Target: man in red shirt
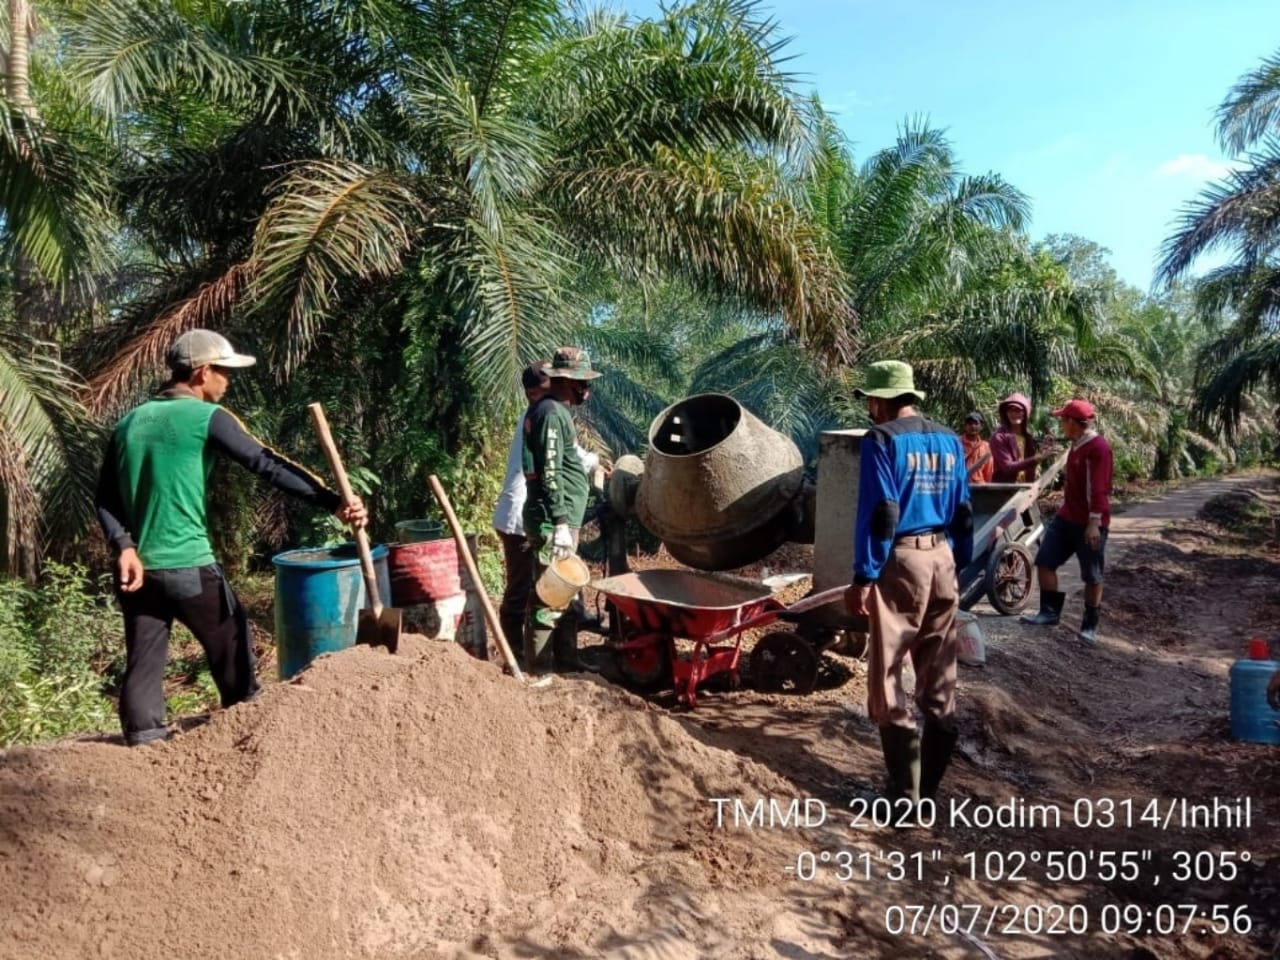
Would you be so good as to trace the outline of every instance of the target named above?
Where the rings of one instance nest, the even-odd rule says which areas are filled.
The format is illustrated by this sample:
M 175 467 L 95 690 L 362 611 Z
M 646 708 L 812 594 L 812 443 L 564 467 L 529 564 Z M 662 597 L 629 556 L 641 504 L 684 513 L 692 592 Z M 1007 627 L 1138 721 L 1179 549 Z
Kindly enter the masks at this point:
M 1085 609 L 1079 636 L 1088 643 L 1095 643 L 1102 597 L 1105 549 L 1110 521 L 1109 495 L 1112 483 L 1113 455 L 1109 443 L 1096 431 L 1094 407 L 1086 400 L 1076 399 L 1051 413 L 1061 420 L 1064 433 L 1071 444 L 1066 466 L 1063 503 L 1046 530 L 1035 559 L 1040 590 L 1040 609 L 1037 614 L 1023 618 L 1024 622 L 1037 625 L 1054 625 L 1059 622 L 1066 595 L 1058 590 L 1057 569 L 1073 555 L 1077 556 L 1085 586 Z

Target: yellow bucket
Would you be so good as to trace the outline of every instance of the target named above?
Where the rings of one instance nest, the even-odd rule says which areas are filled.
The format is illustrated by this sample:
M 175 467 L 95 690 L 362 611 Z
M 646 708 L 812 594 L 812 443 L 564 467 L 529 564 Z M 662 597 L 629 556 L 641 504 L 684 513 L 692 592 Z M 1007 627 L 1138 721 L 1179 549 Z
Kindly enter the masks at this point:
M 578 593 L 590 580 L 590 572 L 585 562 L 574 554 L 567 557 L 553 559 L 539 578 L 535 586 L 538 597 L 550 608 L 559 610 L 567 608 Z

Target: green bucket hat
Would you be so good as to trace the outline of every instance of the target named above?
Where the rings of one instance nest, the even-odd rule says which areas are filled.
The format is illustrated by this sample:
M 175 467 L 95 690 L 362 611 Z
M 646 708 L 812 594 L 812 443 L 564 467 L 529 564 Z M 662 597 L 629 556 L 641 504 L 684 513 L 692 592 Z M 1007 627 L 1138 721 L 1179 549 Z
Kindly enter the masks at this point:
M 911 396 L 920 401 L 925 400 L 925 394 L 915 388 L 913 370 L 906 362 L 889 360 L 873 363 L 868 368 L 865 386 L 854 390 L 854 396 L 859 399 L 870 397 L 885 399 L 893 399 L 904 395 Z
M 556 350 L 547 374 L 553 378 L 565 378 L 579 380 L 592 380 L 602 375 L 600 372 L 591 369 L 590 357 L 586 350 L 573 347 L 563 347 Z

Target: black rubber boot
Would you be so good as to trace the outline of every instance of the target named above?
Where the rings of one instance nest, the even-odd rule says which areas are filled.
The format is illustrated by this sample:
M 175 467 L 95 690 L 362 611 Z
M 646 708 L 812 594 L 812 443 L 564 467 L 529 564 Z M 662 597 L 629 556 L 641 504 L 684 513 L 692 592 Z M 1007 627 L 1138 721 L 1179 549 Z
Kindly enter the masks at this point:
M 921 767 L 920 794 L 922 798 L 934 799 L 950 761 L 958 739 L 958 731 L 951 717 L 941 721 L 928 716 L 925 721 L 921 743 Z
M 524 627 L 524 616 L 514 618 L 508 617 L 501 618 L 500 624 L 507 642 L 520 665 L 524 667 L 524 645 L 523 641 Z
M 551 638 L 552 651 L 555 671 L 561 673 L 589 672 L 587 665 L 580 659 L 578 651 L 578 616 L 575 608 L 571 606 L 561 614 Z
M 1086 603 L 1079 636 L 1089 644 L 1097 644 L 1097 631 L 1100 613 L 1100 606 L 1091 606 Z
M 534 678 L 550 673 L 553 666 L 553 631 L 549 628 L 538 626 L 526 630 L 524 641 L 524 670 Z
M 1044 626 L 1053 626 L 1059 623 L 1066 596 L 1064 592 L 1058 591 L 1041 591 L 1040 598 L 1040 608 L 1038 614 L 1021 617 L 1022 622 L 1033 625 Z
M 909 798 L 913 805 L 918 803 L 920 795 L 921 761 L 921 738 L 917 729 L 895 726 L 880 726 L 883 753 L 889 778 L 885 794 L 890 801 L 896 801 L 903 797 Z M 895 808 L 895 820 L 899 817 Z

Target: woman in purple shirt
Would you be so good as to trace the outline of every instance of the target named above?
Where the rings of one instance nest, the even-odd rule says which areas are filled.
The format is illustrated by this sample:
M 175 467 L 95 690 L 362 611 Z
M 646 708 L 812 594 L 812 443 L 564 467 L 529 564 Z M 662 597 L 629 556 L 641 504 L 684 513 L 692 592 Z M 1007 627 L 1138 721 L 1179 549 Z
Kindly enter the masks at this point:
M 1031 408 L 1030 400 L 1023 394 L 1015 392 L 999 403 L 998 412 L 1001 425 L 991 436 L 989 441 L 994 469 L 992 483 L 1031 483 L 1036 479 L 1040 462 L 1052 456 L 1054 451 L 1049 446 L 1037 451 L 1037 443 L 1028 430 Z

